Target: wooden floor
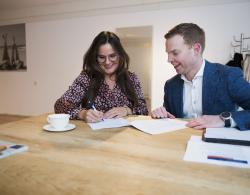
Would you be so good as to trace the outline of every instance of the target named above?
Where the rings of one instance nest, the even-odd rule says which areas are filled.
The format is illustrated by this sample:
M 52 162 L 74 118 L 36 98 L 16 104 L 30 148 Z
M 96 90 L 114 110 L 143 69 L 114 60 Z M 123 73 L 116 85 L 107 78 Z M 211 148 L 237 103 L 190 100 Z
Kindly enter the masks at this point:
M 2 124 L 15 121 L 23 119 L 29 117 L 27 116 L 13 115 L 4 114 L 0 114 L 0 124 Z

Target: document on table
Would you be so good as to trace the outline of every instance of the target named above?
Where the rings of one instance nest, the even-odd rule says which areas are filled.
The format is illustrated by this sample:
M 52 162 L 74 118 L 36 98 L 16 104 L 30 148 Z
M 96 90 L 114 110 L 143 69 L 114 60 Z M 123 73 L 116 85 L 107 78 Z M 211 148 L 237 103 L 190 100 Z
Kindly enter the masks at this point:
M 0 145 L 2 149 L 0 152 L 0 159 L 12 155 L 23 152 L 28 150 L 28 146 L 19 144 L 17 144 L 10 142 L 0 140 Z
M 129 126 L 130 124 L 128 120 L 121 118 L 117 118 L 119 119 L 102 119 L 104 120 L 96 123 L 88 123 L 89 126 L 94 130 L 102 129 L 107 128 L 116 128 L 120 127 Z
M 225 144 L 211 143 L 202 141 L 201 136 L 191 136 L 190 140 L 188 142 L 185 154 L 183 159 L 186 161 L 205 163 L 220 165 L 237 167 L 244 168 L 250 168 L 250 147 L 246 146 L 244 146 Z
M 173 131 L 183 129 L 188 127 L 184 126 L 188 123 L 187 122 L 176 119 L 154 119 L 150 120 L 140 120 L 132 121 L 130 124 L 136 128 L 146 133 L 154 135 L 155 134 L 159 134 Z
M 207 128 L 205 133 L 206 137 L 211 138 L 231 139 L 239 140 L 243 140 L 250 141 L 250 130 L 241 131 L 235 128 Z
M 175 119 L 161 119 L 141 120 L 136 120 L 129 123 L 129 121 L 125 119 L 121 118 L 117 119 L 104 119 L 103 121 L 95 123 L 88 123 L 89 126 L 94 130 L 102 129 L 107 128 L 114 128 L 126 126 L 130 126 L 130 125 L 146 133 L 151 134 L 157 134 L 174 131 L 177 130 L 186 128 L 185 124 L 188 122 Z
M 207 128 L 204 134 L 204 140 L 208 142 L 225 143 L 231 144 L 246 145 L 250 145 L 250 130 L 241 131 L 235 128 Z

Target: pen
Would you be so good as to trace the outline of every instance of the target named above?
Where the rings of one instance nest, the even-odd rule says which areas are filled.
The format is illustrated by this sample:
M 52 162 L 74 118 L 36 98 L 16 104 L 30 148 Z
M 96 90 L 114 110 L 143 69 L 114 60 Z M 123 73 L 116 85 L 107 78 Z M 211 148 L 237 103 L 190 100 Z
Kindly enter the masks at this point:
M 96 111 L 97 111 L 97 110 L 94 105 L 93 103 L 92 105 L 92 109 Z M 104 121 L 103 117 L 101 120 Z
M 209 155 L 208 154 L 207 159 L 214 160 L 224 161 L 233 162 L 239 163 L 248 164 L 248 161 L 246 160 L 235 159 L 221 156 L 217 156 Z
M 96 112 L 97 110 L 94 105 L 93 103 L 92 108 L 92 110 L 93 108 Z

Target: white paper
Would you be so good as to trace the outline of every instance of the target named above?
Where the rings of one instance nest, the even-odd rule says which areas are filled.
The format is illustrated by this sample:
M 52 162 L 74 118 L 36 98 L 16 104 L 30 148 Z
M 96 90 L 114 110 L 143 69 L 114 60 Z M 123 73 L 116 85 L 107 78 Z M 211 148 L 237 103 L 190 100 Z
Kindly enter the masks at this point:
M 129 123 L 129 121 L 125 119 L 121 118 L 117 119 L 105 119 L 102 121 L 95 123 L 88 123 L 89 126 L 94 130 L 102 129 L 107 128 L 116 128 L 126 126 L 133 126 L 138 129 L 146 133 L 152 134 L 157 134 L 169 132 L 186 128 L 188 128 L 185 126 L 188 122 L 175 119 L 160 119 L 140 120 L 136 120 Z
M 136 120 L 131 122 L 131 125 L 140 130 L 147 133 L 152 134 L 157 134 L 169 132 L 186 128 L 188 128 L 185 126 L 187 123 L 188 122 L 175 119 L 153 119 L 151 120 Z
M 0 139 L 0 145 L 6 146 L 8 148 L 0 152 L 0 159 L 3 158 L 4 158 L 11 155 L 23 152 L 28 150 L 28 146 L 24 145 L 19 145 L 22 147 L 17 148 L 13 148 L 11 147 L 16 146 L 20 144 L 11 143 L 13 142 L 1 141 Z
M 250 147 L 246 146 L 242 146 L 226 144 L 211 143 L 202 141 L 201 136 L 191 136 L 190 140 L 188 142 L 186 151 L 183 159 L 186 161 L 214 164 L 220 165 L 237 167 L 244 168 L 250 168 Z M 221 156 L 226 158 L 230 158 L 240 160 L 244 160 L 248 162 L 247 164 L 237 162 L 233 162 L 217 160 L 208 159 L 209 155 L 214 156 Z
M 211 138 L 226 139 L 239 140 L 250 141 L 250 130 L 242 131 L 239 130 L 235 128 L 207 128 L 205 133 L 205 137 L 207 138 Z
M 129 126 L 130 124 L 128 120 L 121 118 L 117 118 L 119 119 L 105 119 L 102 121 L 95 123 L 88 123 L 89 126 L 94 130 L 102 129 L 107 128 L 116 128 L 120 127 Z

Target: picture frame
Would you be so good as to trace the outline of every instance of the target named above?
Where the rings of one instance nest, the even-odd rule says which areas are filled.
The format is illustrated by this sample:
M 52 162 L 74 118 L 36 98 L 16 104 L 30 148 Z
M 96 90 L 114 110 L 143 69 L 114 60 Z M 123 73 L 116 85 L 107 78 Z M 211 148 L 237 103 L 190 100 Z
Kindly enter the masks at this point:
M 25 29 L 25 25 L 26 24 L 22 23 L 21 24 L 17 24 L 11 25 L 0 26 L 0 71 L 27 71 L 26 58 L 26 48 Z

